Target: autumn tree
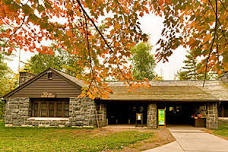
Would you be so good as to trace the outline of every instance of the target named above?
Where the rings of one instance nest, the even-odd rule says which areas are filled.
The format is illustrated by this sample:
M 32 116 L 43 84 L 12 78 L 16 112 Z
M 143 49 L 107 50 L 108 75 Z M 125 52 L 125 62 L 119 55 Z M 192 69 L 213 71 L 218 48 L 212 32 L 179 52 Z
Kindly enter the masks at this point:
M 133 65 L 133 77 L 137 80 L 144 80 L 146 77 L 149 81 L 150 80 L 154 79 L 156 74 L 155 75 L 154 69 L 156 65 L 154 56 L 150 53 L 152 48 L 148 43 L 140 43 L 138 44 L 132 48 L 132 56 L 131 60 Z
M 3 95 L 4 95 L 16 87 L 17 83 L 15 77 L 15 76 L 9 68 L 5 62 L 5 55 L 4 57 L 1 53 L 0 55 L 0 119 L 4 118 L 3 117 L 4 111 L 4 101 L 2 99 Z
M 15 46 L 19 49 L 28 50 L 32 52 L 36 51 L 47 54 L 53 54 L 53 49 L 45 44 L 45 41 L 52 41 L 55 48 L 60 48 L 71 53 L 76 55 L 79 59 L 78 66 L 87 69 L 82 77 L 88 85 L 87 94 L 91 97 L 108 94 L 104 91 L 107 85 L 103 80 L 110 76 L 120 80 L 125 80 L 130 86 L 134 86 L 131 68 L 127 66 L 127 60 L 130 56 L 130 50 L 135 44 L 141 40 L 146 41 L 148 36 L 141 31 L 139 18 L 151 12 L 164 17 L 164 29 L 162 33 L 162 37 L 158 42 L 159 47 L 156 57 L 160 60 L 167 61 L 169 57 L 178 46 L 190 47 L 191 50 L 198 49 L 195 57 L 202 56 L 203 71 L 207 71 L 211 68 L 221 74 L 222 65 L 227 71 L 227 19 L 227 12 L 225 0 L 180 0 L 176 1 L 164 0 L 156 0 L 152 1 L 138 0 L 131 1 L 125 0 L 118 1 L 102 0 L 91 1 L 75 0 L 64 1 L 60 0 L 42 0 L 36 1 L 10 0 L 1 0 L 1 8 L 0 12 L 1 16 L 0 25 L 4 25 L 6 30 L 0 34 L 0 41 L 4 43 L 0 51 L 10 53 L 17 50 Z
M 207 75 L 205 72 L 209 72 L 210 70 L 217 71 L 218 74 L 222 74 L 223 70 L 228 71 L 228 49 L 227 45 L 228 39 L 227 35 L 228 33 L 227 27 L 228 27 L 227 17 L 228 15 L 227 6 L 227 2 L 224 0 L 192 0 L 184 1 L 186 0 L 172 1 L 165 0 L 163 1 L 153 1 L 155 7 L 153 8 L 156 10 L 161 9 L 157 13 L 165 17 L 164 24 L 164 28 L 162 32 L 162 37 L 157 43 L 161 46 L 157 51 L 157 55 L 160 60 L 167 61 L 169 57 L 175 49 L 181 45 L 185 47 L 188 47 L 192 50 L 196 50 L 193 55 L 195 58 L 200 56 L 201 60 L 201 71 L 204 71 L 204 76 L 205 80 Z
M 132 3 L 127 1 L 105 1 L 101 0 L 97 1 L 87 1 L 73 0 L 65 1 L 43 0 L 39 1 L 1 0 L 4 10 L 2 13 L 1 24 L 5 25 L 7 29 L 5 33 L 1 33 L 0 37 L 4 37 L 7 41 L 1 49 L 5 52 L 11 52 L 15 50 L 14 46 L 18 46 L 20 49 L 32 51 L 36 51 L 47 54 L 53 54 L 53 49 L 42 42 L 47 40 L 53 42 L 55 48 L 60 48 L 78 56 L 78 66 L 87 69 L 82 77 L 88 85 L 87 94 L 91 97 L 101 95 L 107 95 L 107 93 L 103 91 L 106 88 L 107 84 L 101 83 L 109 76 L 114 77 L 119 80 L 126 80 L 130 85 L 131 75 L 131 70 L 127 67 L 126 60 L 130 55 L 130 49 L 134 44 L 140 40 L 147 40 L 146 35 L 142 33 L 138 20 L 145 12 L 149 13 L 148 2 L 144 1 L 136 1 Z M 102 23 L 97 21 L 102 18 Z M 97 25 L 103 25 L 101 27 Z

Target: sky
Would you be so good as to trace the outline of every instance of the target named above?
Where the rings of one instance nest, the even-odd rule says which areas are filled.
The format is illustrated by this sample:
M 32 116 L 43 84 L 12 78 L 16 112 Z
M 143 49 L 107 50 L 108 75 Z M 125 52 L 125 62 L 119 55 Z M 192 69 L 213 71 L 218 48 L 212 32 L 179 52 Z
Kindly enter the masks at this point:
M 180 70 L 183 65 L 184 65 L 183 62 L 187 53 L 186 49 L 182 47 L 178 47 L 169 58 L 169 62 L 163 63 L 161 62 L 157 63 L 157 65 L 155 69 L 155 72 L 160 76 L 162 76 L 164 80 L 174 80 L 176 74 L 178 70 Z M 140 19 L 140 21 L 142 30 L 149 35 L 150 39 L 149 38 L 149 42 L 153 47 L 155 49 L 152 49 L 151 54 L 155 54 L 156 43 L 159 39 L 161 36 L 161 34 L 163 26 L 163 20 L 161 17 L 153 15 L 154 14 L 148 14 L 144 16 Z M 13 57 L 9 57 L 13 60 L 7 62 L 8 65 L 15 73 L 18 72 L 19 55 L 19 51 L 17 51 Z M 23 62 L 27 62 L 34 54 L 29 52 L 21 51 L 21 61 Z M 21 68 L 23 65 L 21 62 Z

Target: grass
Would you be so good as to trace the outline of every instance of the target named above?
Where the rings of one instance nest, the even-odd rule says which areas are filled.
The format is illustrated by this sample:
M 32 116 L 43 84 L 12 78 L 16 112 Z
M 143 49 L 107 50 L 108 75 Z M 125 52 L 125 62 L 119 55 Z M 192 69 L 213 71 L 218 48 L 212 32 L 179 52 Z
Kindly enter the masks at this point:
M 223 137 L 228 137 L 228 123 L 222 123 L 218 126 L 220 127 L 212 132 L 216 135 L 225 136 Z
M 34 127 L 34 128 L 13 127 L 7 128 L 9 127 L 4 127 L 4 123 L 0 120 L 0 151 L 45 151 L 43 152 L 56 151 L 89 152 L 94 152 L 106 150 L 117 150 L 135 143 L 152 137 L 153 136 L 151 132 L 126 131 L 116 132 L 102 133 L 104 132 L 97 133 L 98 129 L 88 129 L 66 128 L 38 128 Z

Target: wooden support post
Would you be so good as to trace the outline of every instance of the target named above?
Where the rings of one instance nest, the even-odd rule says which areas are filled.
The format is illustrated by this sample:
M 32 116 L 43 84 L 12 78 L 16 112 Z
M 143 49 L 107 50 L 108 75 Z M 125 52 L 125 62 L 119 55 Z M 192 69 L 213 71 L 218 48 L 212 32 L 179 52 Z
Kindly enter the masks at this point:
M 62 117 L 64 117 L 64 102 L 62 102 Z
M 223 103 L 221 104 L 222 108 L 222 117 L 226 117 L 225 116 L 224 104 Z
M 39 100 L 38 105 L 38 117 L 41 117 L 41 109 L 40 111 L 41 106 L 41 102 Z
M 57 102 L 54 102 L 54 117 L 56 117 L 57 111 Z

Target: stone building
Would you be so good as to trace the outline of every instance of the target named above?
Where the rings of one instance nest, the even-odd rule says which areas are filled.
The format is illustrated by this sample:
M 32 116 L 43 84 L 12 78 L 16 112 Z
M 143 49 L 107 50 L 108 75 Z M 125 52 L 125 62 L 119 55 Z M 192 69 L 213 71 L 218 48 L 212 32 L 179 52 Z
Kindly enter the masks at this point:
M 196 125 L 200 123 L 208 128 L 217 128 L 219 116 L 224 117 L 228 117 L 228 85 L 224 80 L 216 81 L 207 81 L 205 87 L 202 87 L 203 81 L 156 81 L 150 82 L 152 87 L 146 88 L 138 88 L 130 93 L 123 82 L 109 82 L 112 92 L 108 99 L 97 98 L 93 100 L 89 98 L 77 98 L 81 93 L 81 89 L 86 86 L 80 81 L 73 77 L 57 70 L 50 68 L 35 76 L 23 72 L 20 86 L 4 96 L 6 102 L 5 121 L 5 126 L 37 126 L 42 127 L 57 126 L 61 127 L 65 126 L 78 127 L 100 127 L 112 124 L 136 124 L 137 119 L 141 120 L 141 123 L 152 128 L 157 128 L 160 124 L 160 117 L 159 109 L 165 110 L 164 125 L 176 125 L 181 124 Z M 136 114 L 141 114 L 140 118 L 136 118 Z

